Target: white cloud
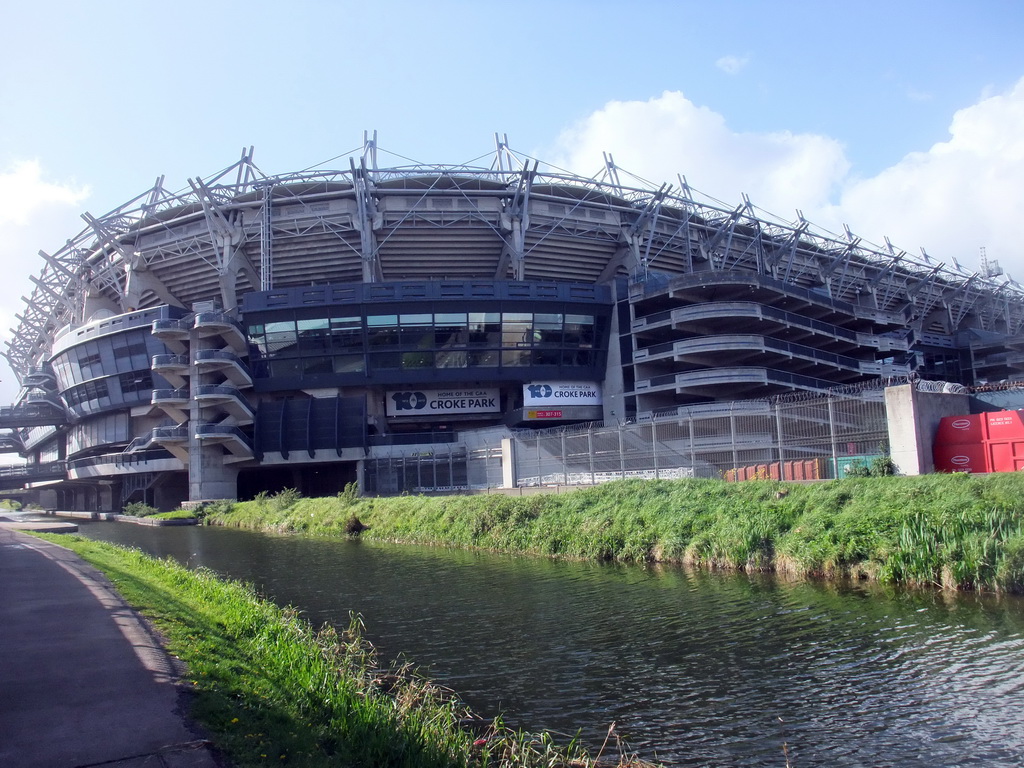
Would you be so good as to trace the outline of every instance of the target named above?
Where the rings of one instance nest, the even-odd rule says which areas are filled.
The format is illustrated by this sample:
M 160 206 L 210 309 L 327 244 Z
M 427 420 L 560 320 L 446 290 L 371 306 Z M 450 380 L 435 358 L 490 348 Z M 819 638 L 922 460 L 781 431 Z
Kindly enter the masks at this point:
M 923 246 L 936 259 L 949 262 L 954 257 L 967 268 L 977 269 L 979 248 L 985 246 L 989 257 L 1024 281 L 1024 252 L 1017 222 L 1024 214 L 1024 78 L 1008 91 L 988 95 L 952 116 L 949 140 L 908 156 L 872 178 L 855 178 L 840 142 L 826 135 L 786 133 L 744 133 L 731 130 L 722 114 L 694 104 L 677 92 L 668 92 L 644 102 L 611 102 L 559 136 L 554 155 L 558 165 L 591 176 L 604 150 L 612 154 L 618 167 L 655 182 L 677 183 L 676 173 L 683 173 L 691 186 L 734 207 L 746 192 L 756 206 L 784 220 L 793 220 L 798 207 L 810 221 L 833 232 L 841 232 L 843 222 L 866 240 L 881 243 L 887 235 L 896 246 L 915 253 Z
M 733 55 L 728 55 L 718 59 L 715 63 L 715 66 L 724 72 L 730 75 L 738 74 L 749 62 L 749 57 L 740 57 Z
M 674 182 L 677 171 L 684 174 L 688 183 L 703 193 L 735 206 L 743 193 L 748 194 L 755 205 L 787 219 L 795 219 L 795 210 L 827 205 L 850 167 L 839 142 L 826 136 L 782 132 L 762 134 L 733 132 L 720 114 L 694 104 L 677 92 L 667 92 L 646 102 L 611 102 L 559 137 L 555 152 L 556 164 L 589 175 L 603 150 L 611 151 L 618 167 L 655 182 Z
M 38 163 L 34 161 L 21 161 L 5 172 L 0 172 L 0 226 L 27 226 L 33 216 L 52 206 L 78 206 L 88 193 L 88 189 L 48 182 L 44 180 Z
M 1024 78 L 1007 92 L 990 96 L 954 114 L 950 127 L 950 139 L 925 151 L 912 153 L 875 177 L 851 182 L 838 200 L 838 212 L 864 233 L 883 233 L 907 250 L 924 246 L 931 255 L 948 262 L 952 257 L 973 270 L 978 264 L 979 248 L 985 246 L 990 259 L 996 259 L 1019 279 L 1024 277 L 1024 255 L 1018 223 L 1024 213 Z
M 24 307 L 21 297 L 30 295 L 33 287 L 29 277 L 42 271 L 43 263 L 38 254 L 39 250 L 55 251 L 70 237 L 82 230 L 84 224 L 79 217 L 83 202 L 89 193 L 87 188 L 45 180 L 37 162 L 21 162 L 0 173 L 0 260 L 5 272 L 4 280 L 0 280 L 0 349 L 6 350 L 6 343 L 10 336 L 9 329 L 18 323 L 14 313 L 21 313 Z M 16 380 L 6 369 L 5 363 L 0 362 L 0 404 L 11 401 L 17 390 Z

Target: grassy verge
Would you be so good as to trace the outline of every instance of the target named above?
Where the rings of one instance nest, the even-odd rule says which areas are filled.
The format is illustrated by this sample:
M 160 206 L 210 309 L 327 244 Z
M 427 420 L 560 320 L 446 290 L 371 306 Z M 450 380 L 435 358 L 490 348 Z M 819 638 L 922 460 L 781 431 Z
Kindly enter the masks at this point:
M 246 585 L 222 580 L 209 572 L 189 570 L 169 560 L 156 560 L 137 551 L 71 536 L 44 536 L 72 549 L 106 574 L 129 603 L 146 616 L 165 634 L 167 649 L 187 665 L 187 684 L 194 690 L 192 713 L 233 766 L 299 765 L 304 766 L 406 766 L 410 768 L 454 768 L 571 765 L 585 768 L 596 762 L 575 742 L 561 748 L 546 734 L 535 736 L 476 720 L 452 693 L 443 691 L 406 668 L 381 669 L 357 619 L 340 635 L 329 627 L 316 631 L 292 611 L 262 600 Z M 640 761 L 619 754 L 618 765 L 641 766 Z
M 161 520 L 196 519 L 196 515 L 194 512 L 185 510 L 173 510 L 166 512 L 158 513 L 148 516 L 151 518 Z
M 866 577 L 892 583 L 940 585 L 948 588 L 1024 591 L 1024 474 L 856 478 L 807 485 L 762 481 L 735 483 L 713 480 L 623 481 L 564 494 L 511 497 L 495 495 L 361 499 L 348 492 L 331 498 L 301 499 L 293 491 L 211 510 L 208 523 L 271 531 L 334 535 L 358 532 L 372 539 L 454 546 L 585 559 L 611 559 L 627 562 L 670 562 L 717 568 L 781 571 L 801 575 Z

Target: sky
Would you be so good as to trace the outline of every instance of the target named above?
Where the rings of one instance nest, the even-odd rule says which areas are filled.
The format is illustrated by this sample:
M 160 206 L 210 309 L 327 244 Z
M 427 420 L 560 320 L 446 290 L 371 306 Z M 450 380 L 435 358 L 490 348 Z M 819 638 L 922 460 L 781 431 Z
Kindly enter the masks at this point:
M 109 0 L 8 2 L 0 29 L 0 265 L 0 344 L 5 344 L 43 263 L 37 251 L 54 252 L 85 227 L 81 214 L 101 215 L 149 189 L 160 175 L 171 190 L 232 165 L 250 145 L 258 168 L 270 175 L 301 170 L 360 148 L 364 131 L 377 131 L 380 164 L 488 162 L 498 132 L 519 152 L 586 176 L 600 174 L 607 151 L 628 183 L 630 173 L 657 185 L 684 180 L 698 192 L 735 208 L 746 194 L 755 206 L 783 221 L 794 221 L 798 210 L 821 231 L 842 232 L 844 224 L 869 243 L 883 243 L 976 271 L 982 251 L 1024 284 L 1024 252 L 1017 230 L 1024 206 L 1024 4 L 1016 0 L 758 1 L 622 0 L 471 1 L 181 0 L 171 3 Z M 11 402 L 17 391 L 14 376 L 0 363 L 0 402 Z

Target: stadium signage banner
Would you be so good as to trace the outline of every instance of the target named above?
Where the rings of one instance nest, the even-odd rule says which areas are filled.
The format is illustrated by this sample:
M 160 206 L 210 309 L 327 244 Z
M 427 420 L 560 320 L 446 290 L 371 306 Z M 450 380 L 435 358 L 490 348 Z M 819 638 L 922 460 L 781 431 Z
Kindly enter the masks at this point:
M 600 385 L 590 382 L 539 382 L 523 385 L 524 407 L 528 409 L 544 406 L 589 405 L 602 405 L 602 397 Z
M 526 416 L 528 420 L 541 419 L 561 419 L 563 416 L 563 411 L 559 409 L 557 410 L 530 410 L 526 411 Z
M 475 389 L 412 389 L 396 391 L 387 391 L 386 396 L 386 415 L 395 417 L 446 414 L 452 415 L 500 412 L 500 394 L 497 388 Z

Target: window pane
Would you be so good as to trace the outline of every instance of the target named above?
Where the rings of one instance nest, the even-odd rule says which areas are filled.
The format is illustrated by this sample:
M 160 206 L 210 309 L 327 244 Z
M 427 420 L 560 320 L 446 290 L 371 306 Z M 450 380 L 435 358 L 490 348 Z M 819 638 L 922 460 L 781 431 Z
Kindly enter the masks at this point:
M 466 353 L 469 367 L 497 367 L 499 358 L 499 354 L 497 350 L 473 350 Z
M 272 333 L 295 332 L 295 325 L 294 321 L 289 320 L 287 321 L 282 321 L 266 323 L 265 326 L 265 332 L 269 334 Z
M 297 328 L 299 332 L 317 330 L 326 330 L 329 326 L 329 322 L 327 318 L 314 318 L 310 319 L 297 320 Z
M 501 315 L 497 313 L 468 313 L 469 331 L 469 343 L 473 345 L 482 345 L 499 346 L 501 342 Z
M 433 324 L 433 314 L 403 314 L 399 317 L 401 326 L 429 326 Z
M 331 346 L 334 351 L 362 351 L 363 339 L 361 317 L 341 317 L 330 319 Z
M 463 368 L 467 366 L 467 352 L 464 350 L 456 350 L 438 350 L 435 355 L 435 367 L 440 368 Z
M 333 360 L 329 357 L 313 357 L 303 359 L 302 364 L 303 374 L 307 374 L 333 373 Z
M 401 363 L 403 369 L 411 369 L 432 368 L 434 365 L 434 356 L 432 352 L 425 351 L 403 352 Z
M 534 317 L 534 327 L 540 329 L 556 329 L 561 330 L 563 323 L 563 316 L 560 314 L 536 314 Z
M 334 361 L 334 373 L 355 373 L 364 371 L 365 367 L 365 360 L 362 354 L 356 355 L 335 355 L 333 359 Z
M 381 352 L 371 353 L 369 357 L 370 365 L 371 370 L 390 370 L 399 369 L 401 365 L 401 356 L 399 352 L 395 351 L 393 352 Z

